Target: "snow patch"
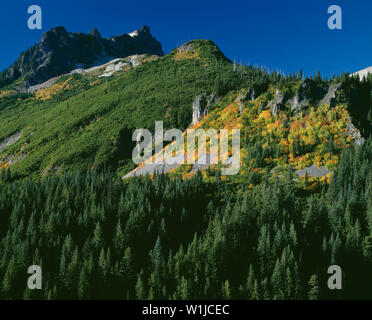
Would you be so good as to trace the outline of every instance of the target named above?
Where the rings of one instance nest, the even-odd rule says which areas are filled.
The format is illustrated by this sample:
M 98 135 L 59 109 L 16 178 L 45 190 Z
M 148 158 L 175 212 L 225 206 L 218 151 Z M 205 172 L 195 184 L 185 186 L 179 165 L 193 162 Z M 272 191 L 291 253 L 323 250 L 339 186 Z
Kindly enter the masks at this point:
M 135 37 L 139 35 L 139 34 L 138 30 L 136 30 L 130 33 L 127 34 L 131 37 Z
M 351 75 L 351 76 L 355 76 L 359 75 L 359 77 L 361 80 L 367 77 L 369 73 L 372 73 L 372 67 L 369 67 L 359 71 L 352 74 Z

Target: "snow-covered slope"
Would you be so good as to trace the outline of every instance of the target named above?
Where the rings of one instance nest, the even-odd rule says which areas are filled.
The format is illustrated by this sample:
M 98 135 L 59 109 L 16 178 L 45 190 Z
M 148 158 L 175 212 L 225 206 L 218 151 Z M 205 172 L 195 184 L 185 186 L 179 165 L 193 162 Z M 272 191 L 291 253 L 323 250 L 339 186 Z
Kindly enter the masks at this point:
M 366 68 L 357 72 L 353 73 L 352 76 L 354 76 L 359 75 L 360 79 L 366 78 L 369 73 L 372 73 L 372 67 L 367 67 L 369 68 Z

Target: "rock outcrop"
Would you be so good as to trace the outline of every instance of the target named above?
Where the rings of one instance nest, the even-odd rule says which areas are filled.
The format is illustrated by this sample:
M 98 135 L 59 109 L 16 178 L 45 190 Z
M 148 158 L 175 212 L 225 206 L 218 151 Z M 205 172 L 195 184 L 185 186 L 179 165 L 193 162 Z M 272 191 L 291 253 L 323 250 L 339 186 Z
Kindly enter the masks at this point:
M 195 124 L 199 122 L 202 117 L 208 114 L 209 107 L 214 103 L 217 101 L 217 97 L 214 93 L 208 96 L 207 95 L 203 93 L 203 94 L 197 96 L 194 101 L 192 107 L 193 111 L 192 120 L 192 124 Z
M 250 100 L 255 100 L 256 98 L 256 93 L 254 89 L 250 88 L 248 88 L 247 95 L 247 99 Z
M 16 133 L 0 142 L 0 151 L 4 150 L 7 147 L 11 145 L 20 139 L 21 135 L 21 132 L 16 132 Z
M 241 115 L 243 111 L 243 101 L 248 100 L 249 100 L 249 92 L 248 90 L 245 94 L 243 93 L 239 93 L 238 97 L 237 97 L 236 101 L 239 105 L 239 109 Z
M 320 101 L 319 104 L 334 106 L 335 104 L 336 95 L 338 91 L 341 87 L 341 83 L 339 84 L 330 86 L 327 93 L 326 94 Z
M 305 79 L 302 83 L 297 91 L 295 96 L 289 100 L 290 109 L 297 112 L 301 111 L 305 107 L 311 105 L 327 104 L 330 105 L 334 100 L 336 96 L 336 92 L 340 87 L 339 85 L 331 86 L 328 89 L 323 87 L 316 84 L 316 82 L 310 79 Z
M 23 77 L 28 81 L 28 85 L 34 85 L 42 83 L 56 76 L 70 72 L 72 70 L 80 68 L 88 68 L 103 64 L 116 58 L 122 58 L 137 54 L 146 54 L 163 55 L 162 47 L 160 43 L 151 35 L 149 27 L 145 26 L 129 34 L 124 34 L 106 39 L 102 38 L 97 29 L 93 29 L 89 34 L 67 32 L 64 27 L 56 27 L 43 34 L 40 42 L 20 55 L 19 59 L 10 67 L 1 74 L 0 77 L 3 83 L 9 83 Z
M 306 106 L 310 103 L 310 98 L 313 85 L 313 81 L 306 79 L 300 86 L 295 96 L 290 102 L 291 107 L 291 111 L 301 111 L 302 108 Z
M 178 48 L 177 51 L 181 53 L 186 52 L 188 52 L 194 49 L 194 45 L 191 43 L 187 43 L 183 45 Z
M 313 164 L 314 165 L 312 165 L 301 170 L 297 170 L 296 173 L 299 177 L 305 177 L 306 175 L 309 177 L 323 177 L 332 172 L 333 171 L 329 170 L 325 167 L 324 166 L 320 168 Z
M 284 98 L 282 94 L 280 93 L 278 89 L 277 88 L 276 93 L 274 99 L 272 103 L 272 115 L 275 116 L 279 114 L 281 106 L 282 106 Z
M 30 86 L 23 88 L 18 88 L 18 91 L 23 92 L 32 93 L 38 90 L 48 88 L 54 84 L 60 79 L 65 76 L 75 74 L 85 74 L 94 73 L 98 74 L 98 78 L 106 77 L 110 77 L 115 73 L 121 71 L 125 69 L 130 69 L 134 68 L 138 66 L 144 62 L 146 58 L 155 59 L 158 57 L 154 55 L 150 56 L 144 55 L 135 55 L 124 58 L 117 58 L 102 65 L 97 66 L 86 69 L 82 68 L 74 69 L 68 73 L 57 76 L 50 79 L 45 82 L 36 85 Z
M 365 141 L 360 132 L 354 125 L 351 121 L 351 118 L 350 121 L 347 125 L 347 132 L 348 134 L 351 138 L 354 144 L 354 145 L 359 146 L 363 145 Z

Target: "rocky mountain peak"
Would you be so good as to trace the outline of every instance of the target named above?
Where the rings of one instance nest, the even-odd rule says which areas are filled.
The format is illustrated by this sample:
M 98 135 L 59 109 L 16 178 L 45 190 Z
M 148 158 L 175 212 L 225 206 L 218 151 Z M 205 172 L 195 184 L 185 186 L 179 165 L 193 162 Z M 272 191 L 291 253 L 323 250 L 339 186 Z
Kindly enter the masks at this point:
M 56 45 L 60 45 L 65 44 L 70 40 L 70 36 L 66 30 L 65 27 L 62 26 L 51 29 L 43 34 L 41 39 L 40 44 L 47 45 L 45 44 Z
M 97 29 L 98 28 L 95 28 L 91 30 L 89 34 L 90 35 L 95 38 L 101 39 L 101 36 Z
M 149 26 L 145 25 L 144 25 L 140 28 L 139 32 L 142 33 L 152 34 L 150 32 L 150 30 Z
M 69 72 L 78 66 L 82 68 L 87 68 L 102 64 L 117 58 L 124 58 L 132 55 L 139 54 L 163 55 L 162 45 L 152 35 L 148 26 L 143 26 L 139 29 L 129 34 L 125 34 L 107 39 L 102 38 L 96 27 L 89 34 L 68 32 L 63 26 L 58 26 L 48 31 L 43 34 L 40 42 L 22 54 L 16 62 L 16 63 L 0 74 L 0 83 L 7 84 L 12 82 L 20 78 L 24 78 L 29 86 L 40 84 L 52 78 Z

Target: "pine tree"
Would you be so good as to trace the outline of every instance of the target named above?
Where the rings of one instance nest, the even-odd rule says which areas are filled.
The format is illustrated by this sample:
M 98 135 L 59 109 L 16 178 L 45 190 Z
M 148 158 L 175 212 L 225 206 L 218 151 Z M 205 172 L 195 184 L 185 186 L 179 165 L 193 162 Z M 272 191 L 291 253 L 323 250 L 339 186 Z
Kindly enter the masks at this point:
M 226 280 L 222 285 L 222 295 L 225 300 L 228 300 L 232 298 L 232 296 L 230 284 L 228 280 Z
M 318 276 L 314 274 L 314 275 L 311 276 L 309 281 L 308 284 L 310 287 L 310 289 L 308 293 L 308 298 L 311 300 L 315 300 L 319 299 L 319 285 Z
M 143 282 L 142 279 L 141 274 L 138 274 L 137 279 L 136 285 L 135 290 L 136 288 L 136 297 L 138 300 L 142 300 L 146 299 L 146 295 Z
M 179 293 L 180 297 L 182 300 L 186 300 L 190 299 L 190 290 L 189 286 L 188 281 L 184 276 L 182 276 L 181 281 L 179 287 Z
M 271 279 L 273 290 L 274 299 L 278 299 L 280 300 L 285 298 L 284 287 L 283 271 L 283 267 L 281 263 L 278 259 L 275 265 L 275 266 Z
M 89 284 L 87 270 L 85 263 L 81 269 L 79 278 L 78 289 L 78 298 L 81 299 L 85 299 L 89 298 Z
M 93 245 L 96 249 L 104 247 L 103 246 L 103 236 L 100 224 L 98 221 L 97 223 L 94 230 L 93 237 L 92 241 Z
M 116 226 L 115 232 L 113 240 L 114 247 L 117 251 L 118 253 L 124 250 L 124 235 L 121 226 L 120 220 L 119 220 Z
M 251 264 L 249 268 L 249 270 L 246 287 L 248 295 L 247 294 L 247 298 L 252 299 L 253 299 L 253 295 L 254 285 L 256 278 L 255 280 L 255 275 L 252 264 Z
M 252 298 L 250 299 L 255 300 L 261 300 L 262 296 L 261 295 L 261 291 L 257 280 L 255 280 L 254 283 L 252 294 Z
M 2 286 L 2 290 L 6 298 L 11 298 L 13 294 L 13 285 L 15 281 L 16 277 L 16 268 L 14 256 L 12 256 L 10 260 L 3 279 Z

